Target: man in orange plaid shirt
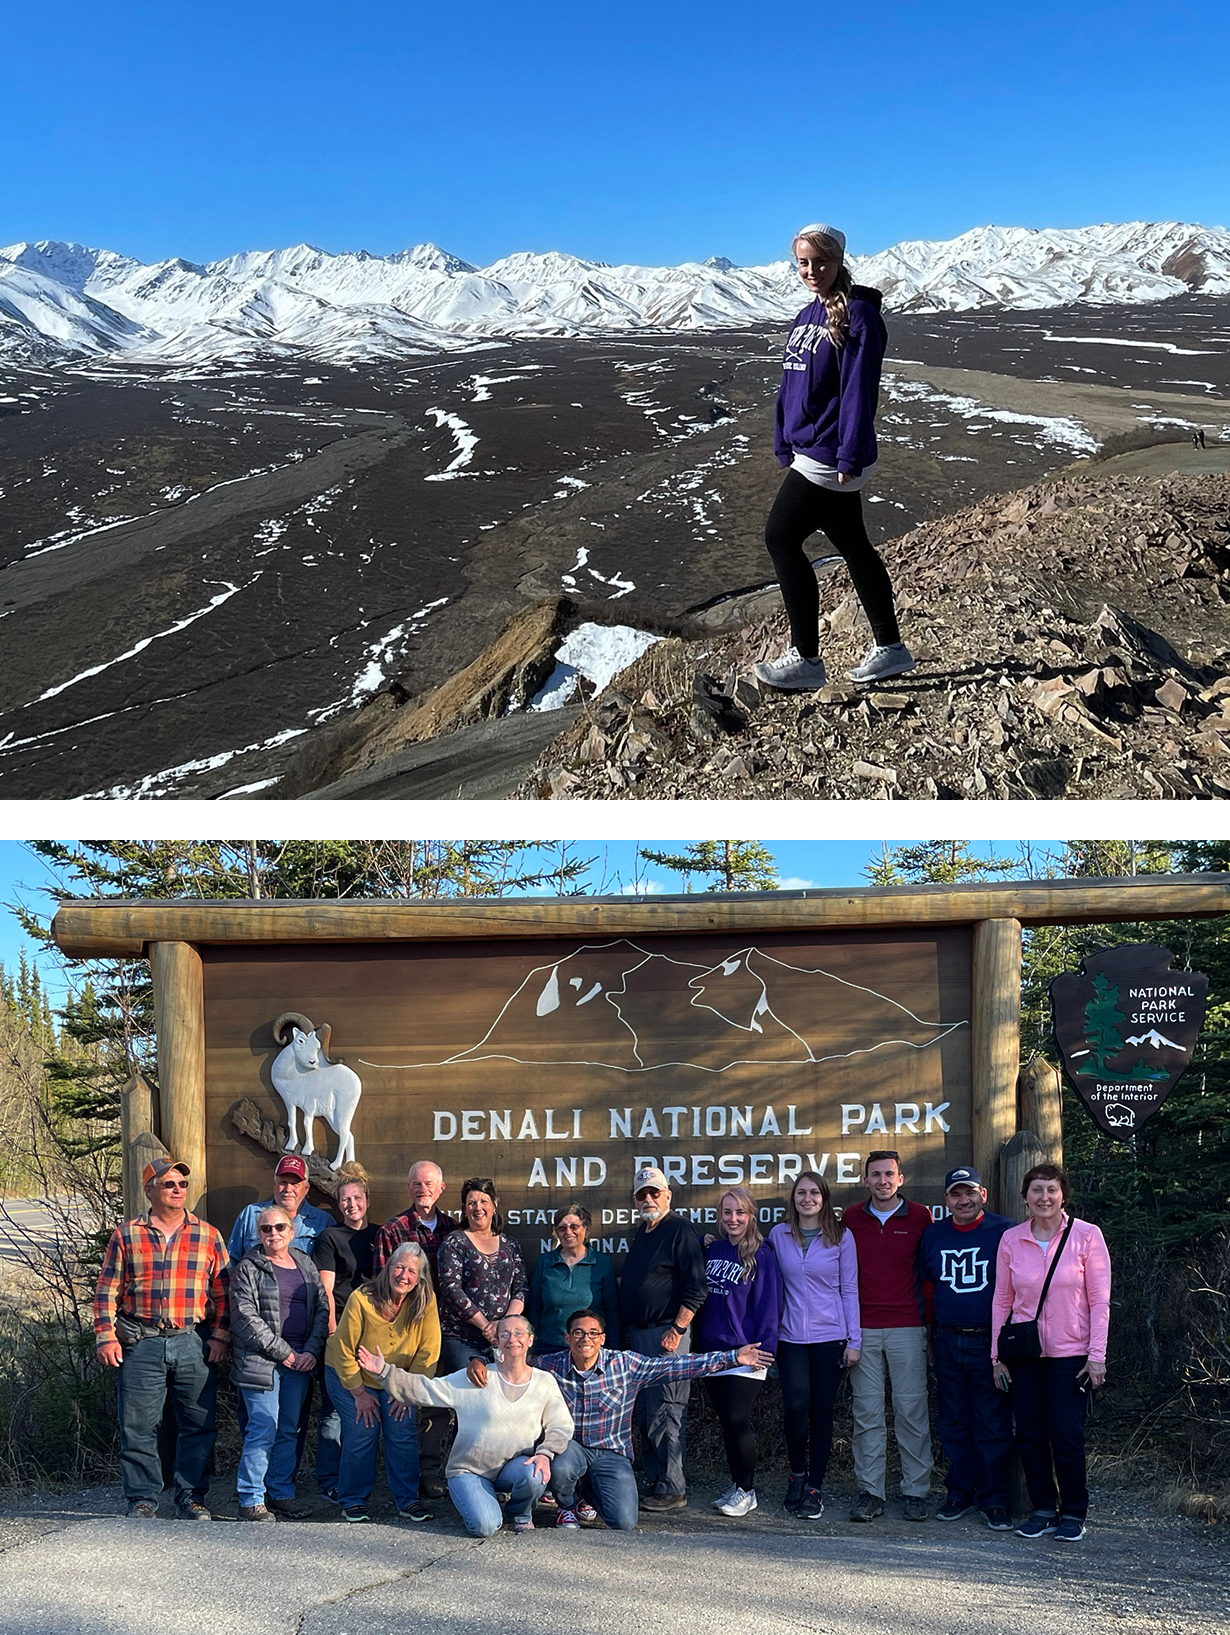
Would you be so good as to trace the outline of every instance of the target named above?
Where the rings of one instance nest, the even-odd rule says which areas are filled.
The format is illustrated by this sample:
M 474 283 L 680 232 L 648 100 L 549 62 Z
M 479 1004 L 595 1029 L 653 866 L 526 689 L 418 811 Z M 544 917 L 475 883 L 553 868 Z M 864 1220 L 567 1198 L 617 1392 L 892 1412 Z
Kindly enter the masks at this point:
M 207 1469 L 215 1438 L 216 1364 L 225 1359 L 230 1341 L 227 1295 L 229 1258 L 218 1230 L 185 1209 L 189 1166 L 170 1158 L 146 1164 L 142 1179 L 150 1207 L 146 1214 L 115 1228 L 108 1244 L 95 1294 L 94 1311 L 97 1355 L 104 1365 L 119 1368 L 120 1467 L 129 1517 L 155 1517 L 164 1481 L 157 1438 L 169 1394 L 178 1430 L 173 1478 L 177 1516 L 185 1520 L 210 1521 L 211 1514 L 202 1502 L 208 1486 Z

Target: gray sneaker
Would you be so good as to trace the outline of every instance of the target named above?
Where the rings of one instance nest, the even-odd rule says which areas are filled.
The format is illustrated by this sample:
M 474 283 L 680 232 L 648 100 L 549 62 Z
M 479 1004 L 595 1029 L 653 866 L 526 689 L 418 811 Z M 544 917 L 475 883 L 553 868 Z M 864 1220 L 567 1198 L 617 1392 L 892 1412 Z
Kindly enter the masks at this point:
M 811 660 L 803 658 L 792 645 L 776 660 L 758 662 L 754 666 L 755 675 L 763 682 L 774 689 L 792 691 L 809 691 L 818 690 L 826 684 L 826 673 L 823 661 L 819 658 Z
M 915 668 L 915 660 L 903 642 L 891 645 L 872 645 L 859 665 L 847 672 L 850 679 L 859 683 L 869 683 L 887 679 L 907 673 Z

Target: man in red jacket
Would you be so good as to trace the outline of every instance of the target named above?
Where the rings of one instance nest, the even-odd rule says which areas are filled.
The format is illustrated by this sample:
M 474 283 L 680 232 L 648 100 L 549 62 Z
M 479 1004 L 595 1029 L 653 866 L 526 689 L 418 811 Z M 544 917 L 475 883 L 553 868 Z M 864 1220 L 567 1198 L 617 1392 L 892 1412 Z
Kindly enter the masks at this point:
M 920 1242 L 933 1220 L 929 1210 L 900 1196 L 904 1179 L 896 1151 L 870 1151 L 863 1174 L 870 1198 L 846 1207 L 841 1220 L 853 1233 L 858 1258 L 860 1310 L 863 1344 L 858 1363 L 852 1369 L 855 1474 L 860 1490 L 850 1518 L 868 1523 L 885 1512 L 887 1425 L 885 1397 L 886 1375 L 891 1380 L 894 1426 L 902 1468 L 903 1515 L 909 1520 L 926 1520 L 932 1468 L 927 1382 L 925 1311 L 918 1268 Z

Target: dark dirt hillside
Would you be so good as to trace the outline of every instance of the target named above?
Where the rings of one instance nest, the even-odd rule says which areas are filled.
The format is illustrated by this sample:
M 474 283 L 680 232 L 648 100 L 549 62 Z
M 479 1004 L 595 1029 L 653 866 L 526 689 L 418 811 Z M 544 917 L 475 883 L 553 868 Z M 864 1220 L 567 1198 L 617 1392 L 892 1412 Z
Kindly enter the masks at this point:
M 1148 475 L 1089 466 L 923 524 L 882 548 L 899 595 L 903 634 L 919 661 L 916 671 L 876 689 L 859 689 L 844 679 L 870 638 L 844 572 L 821 570 L 822 644 L 830 684 L 817 695 L 784 695 L 759 687 L 750 667 L 789 642 L 781 611 L 700 638 L 659 643 L 614 681 L 542 755 L 518 798 L 993 799 L 1225 798 L 1230 795 L 1230 477 L 1223 473 Z

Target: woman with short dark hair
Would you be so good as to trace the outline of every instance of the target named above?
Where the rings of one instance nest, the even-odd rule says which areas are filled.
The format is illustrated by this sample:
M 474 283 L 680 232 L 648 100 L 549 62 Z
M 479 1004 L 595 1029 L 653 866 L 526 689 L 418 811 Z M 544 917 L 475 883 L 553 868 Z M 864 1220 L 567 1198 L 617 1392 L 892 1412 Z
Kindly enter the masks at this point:
M 591 1308 L 599 1313 L 607 1330 L 607 1344 L 617 1348 L 621 1342 L 616 1280 L 611 1258 L 587 1242 L 592 1218 L 587 1206 L 572 1200 L 555 1215 L 553 1229 L 557 1246 L 540 1255 L 534 1267 L 529 1290 L 528 1314 L 537 1332 L 536 1349 L 542 1353 L 566 1348 L 566 1325 L 573 1311 Z
M 1052 1535 L 1059 1541 L 1075 1542 L 1084 1536 L 1088 1502 L 1084 1428 L 1090 1397 L 1105 1379 L 1111 1280 L 1109 1253 L 1100 1229 L 1065 1212 L 1072 1191 L 1065 1170 L 1052 1163 L 1034 1165 L 1021 1184 L 1028 1220 L 1006 1231 L 1000 1241 L 992 1315 L 992 1362 L 997 1386 L 1011 1391 L 1018 1445 L 1034 1512 L 1016 1531 L 1029 1539 Z M 1036 1319 L 1036 1334 L 1004 1335 L 1007 1324 L 1032 1330 Z M 1011 1340 L 1015 1348 L 1012 1362 L 1004 1357 Z
M 529 1286 L 524 1261 L 516 1241 L 504 1234 L 499 1195 L 491 1178 L 473 1177 L 462 1182 L 461 1199 L 464 1227 L 443 1239 L 438 1255 L 440 1321 L 442 1338 L 440 1361 L 441 1374 L 463 1369 L 472 1355 L 491 1357 L 499 1317 L 522 1314 Z

